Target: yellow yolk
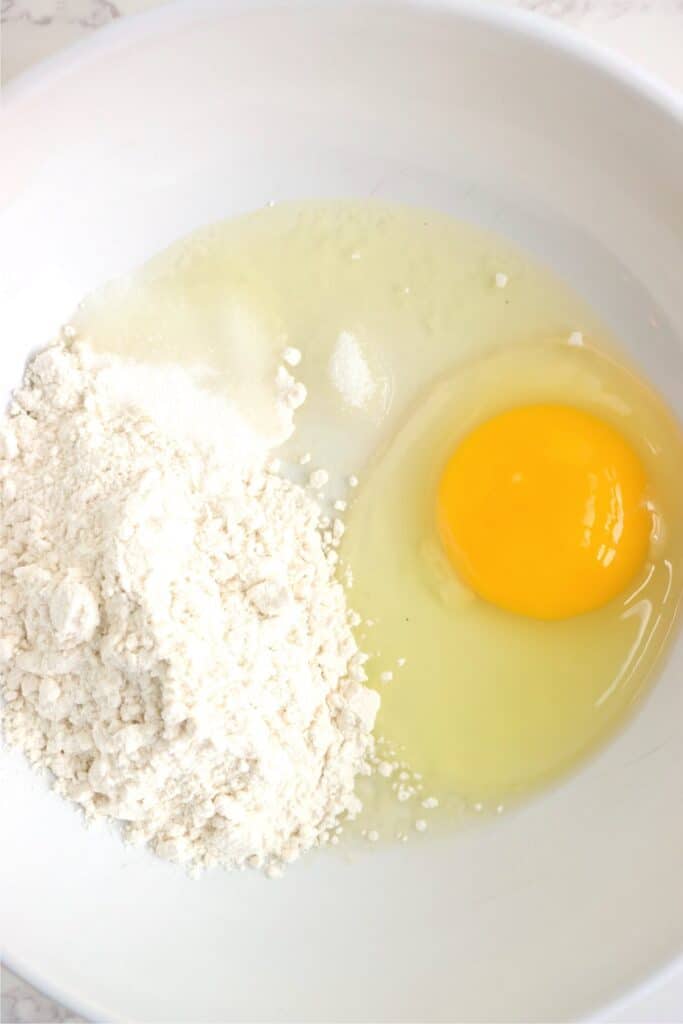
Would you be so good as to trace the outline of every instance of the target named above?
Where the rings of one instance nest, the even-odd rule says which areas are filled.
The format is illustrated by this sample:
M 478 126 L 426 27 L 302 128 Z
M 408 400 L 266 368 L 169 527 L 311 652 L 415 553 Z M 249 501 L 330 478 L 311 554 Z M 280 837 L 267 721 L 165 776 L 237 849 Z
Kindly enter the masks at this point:
M 641 569 L 648 551 L 651 522 L 645 499 L 646 476 L 638 456 L 619 433 L 599 418 L 565 405 L 533 405 L 509 410 L 483 423 L 464 439 L 447 462 L 438 490 L 437 521 L 441 540 L 460 578 L 482 598 L 512 612 L 547 620 L 566 618 L 598 608 L 619 594 Z

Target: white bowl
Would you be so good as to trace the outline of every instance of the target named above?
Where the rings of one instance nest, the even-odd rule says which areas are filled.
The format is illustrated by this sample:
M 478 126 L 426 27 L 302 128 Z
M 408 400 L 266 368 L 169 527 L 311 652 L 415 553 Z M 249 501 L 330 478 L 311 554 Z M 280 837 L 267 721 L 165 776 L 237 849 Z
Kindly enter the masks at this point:
M 236 1 L 177 4 L 115 26 L 8 87 L 2 116 L 3 160 L 0 169 L 0 377 L 5 388 L 18 379 L 27 351 L 44 342 L 88 290 L 201 223 L 287 197 L 371 195 L 441 207 L 510 235 L 560 272 L 607 320 L 639 364 L 679 410 L 683 393 L 683 193 L 683 127 L 680 105 L 632 70 L 539 20 L 466 3 L 260 3 Z M 627 991 L 683 949 L 683 645 L 679 642 L 656 689 L 617 739 L 571 779 L 510 817 L 447 839 L 373 851 L 352 863 L 331 855 L 305 859 L 276 884 L 255 875 L 211 874 L 199 882 L 106 834 L 93 833 L 14 756 L 3 754 L 2 941 L 11 964 L 79 1010 L 99 1019 L 172 1020 L 554 1020 L 585 1016 Z

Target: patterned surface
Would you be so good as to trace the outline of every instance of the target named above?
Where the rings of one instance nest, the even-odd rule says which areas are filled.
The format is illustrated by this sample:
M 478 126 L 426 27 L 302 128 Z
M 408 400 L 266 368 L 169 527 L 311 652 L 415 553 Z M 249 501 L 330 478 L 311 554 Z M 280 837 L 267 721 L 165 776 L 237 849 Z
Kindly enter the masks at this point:
M 683 88 L 683 0 L 499 0 L 509 6 L 517 6 L 565 21 L 599 41 L 611 46 L 667 79 L 669 84 Z M 101 26 L 123 16 L 157 6 L 162 0 L 11 0 L 0 0 L 2 31 L 0 38 L 1 79 L 5 82 L 37 61 L 88 35 Z M 0 1021 L 10 1024 L 61 1024 L 83 1020 L 40 993 L 0 964 Z M 681 985 L 669 1002 L 652 1001 L 640 1011 L 642 1015 L 619 1017 L 624 1020 L 673 1020 L 672 1007 L 680 1008 L 674 1019 L 680 1020 L 683 990 Z
M 37 26 L 48 26 L 58 21 L 79 25 L 84 28 L 96 28 L 121 15 L 116 5 L 106 0 L 69 0 L 59 3 L 54 0 L 4 0 L 2 7 L 2 16 L 4 21 L 23 20 Z
M 83 1018 L 76 1016 L 63 1007 L 58 1005 L 9 971 L 3 965 L 0 969 L 0 1021 L 10 1024 L 61 1024 L 65 1022 L 81 1022 Z

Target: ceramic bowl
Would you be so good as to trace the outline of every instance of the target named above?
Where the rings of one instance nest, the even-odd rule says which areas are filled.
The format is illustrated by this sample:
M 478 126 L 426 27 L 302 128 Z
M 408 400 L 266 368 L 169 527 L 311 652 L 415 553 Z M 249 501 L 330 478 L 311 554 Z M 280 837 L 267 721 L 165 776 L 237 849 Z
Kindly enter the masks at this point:
M 170 5 L 112 27 L 24 76 L 6 90 L 2 119 L 3 157 L 0 167 L 0 379 L 4 390 L 17 380 L 29 350 L 46 342 L 86 292 L 203 223 L 286 198 L 371 196 L 436 207 L 508 235 L 565 278 L 603 317 L 637 363 L 680 413 L 683 396 L 683 123 L 680 104 L 634 70 L 543 20 L 464 2 L 268 2 L 201 2 Z M 640 983 L 683 950 L 683 643 L 676 643 L 656 687 L 617 738 L 570 779 L 507 817 L 442 839 L 374 850 L 365 856 L 313 855 L 273 883 L 255 874 L 210 873 L 198 882 L 142 851 L 125 848 L 113 831 L 91 832 L 14 754 L 2 753 L 2 939 L 9 964 L 76 1009 L 96 1019 L 238 1021 L 561 1020 L 593 1014 Z

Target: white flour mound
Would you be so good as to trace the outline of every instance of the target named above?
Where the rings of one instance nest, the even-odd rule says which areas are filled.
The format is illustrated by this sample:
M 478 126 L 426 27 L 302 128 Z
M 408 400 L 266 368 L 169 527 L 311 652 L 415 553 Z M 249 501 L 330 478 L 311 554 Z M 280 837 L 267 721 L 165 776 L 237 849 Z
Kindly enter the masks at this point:
M 153 392 L 149 368 L 94 356 L 86 346 L 59 342 L 35 357 L 0 429 L 0 674 L 5 738 L 37 766 L 52 771 L 58 792 L 81 805 L 87 816 L 118 820 L 130 841 L 147 842 L 159 855 L 195 868 L 256 866 L 276 875 L 283 863 L 328 840 L 341 819 L 359 812 L 354 776 L 367 770 L 379 697 L 363 685 L 365 658 L 355 645 L 343 589 L 333 576 L 337 553 L 321 539 L 319 507 L 306 492 L 267 466 L 268 451 L 228 406 L 215 445 L 185 422 L 197 403 L 183 401 L 193 386 L 175 376 L 176 429 L 171 432 L 142 397 Z M 281 396 L 292 407 L 303 399 L 291 378 L 281 379 Z

